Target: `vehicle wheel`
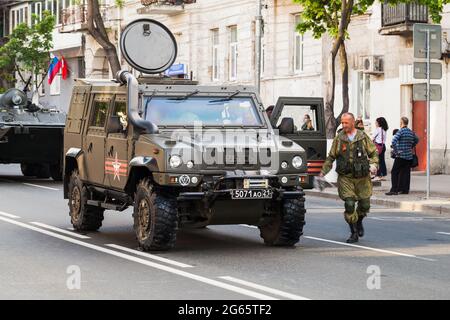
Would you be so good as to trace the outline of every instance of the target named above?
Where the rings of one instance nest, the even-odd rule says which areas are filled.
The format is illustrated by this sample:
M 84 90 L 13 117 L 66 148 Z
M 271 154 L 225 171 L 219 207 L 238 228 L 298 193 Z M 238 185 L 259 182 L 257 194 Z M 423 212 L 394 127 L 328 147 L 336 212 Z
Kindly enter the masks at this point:
M 34 174 L 33 165 L 28 164 L 24 163 L 21 163 L 20 167 L 23 175 L 26 177 L 30 177 L 35 175 Z
M 46 164 L 33 164 L 32 167 L 33 167 L 34 175 L 38 178 L 40 178 L 45 179 L 50 177 L 50 173 L 49 166 Z
M 102 208 L 87 205 L 88 195 L 88 190 L 83 184 L 79 176 L 78 170 L 74 170 L 70 178 L 68 194 L 69 194 L 69 214 L 71 218 L 71 222 L 75 230 L 80 231 L 96 231 L 101 227 L 104 216 L 104 209 Z
M 174 247 L 176 239 L 178 216 L 176 199 L 165 195 L 154 189 L 148 179 L 142 179 L 139 184 L 135 195 L 134 214 L 133 212 L 135 234 L 141 248 L 146 251 L 151 250 L 168 250 Z
M 55 181 L 62 181 L 63 174 L 63 170 L 62 166 L 58 163 L 59 164 L 51 164 L 49 170 L 50 168 L 50 174 L 51 178 Z
M 299 241 L 300 237 L 303 233 L 303 227 L 305 224 L 305 212 L 306 212 L 304 204 L 305 199 L 301 197 L 297 199 L 287 199 L 283 201 L 282 206 L 281 213 L 272 218 L 259 227 L 260 231 L 260 236 L 263 238 L 266 245 L 277 246 L 294 246 Z

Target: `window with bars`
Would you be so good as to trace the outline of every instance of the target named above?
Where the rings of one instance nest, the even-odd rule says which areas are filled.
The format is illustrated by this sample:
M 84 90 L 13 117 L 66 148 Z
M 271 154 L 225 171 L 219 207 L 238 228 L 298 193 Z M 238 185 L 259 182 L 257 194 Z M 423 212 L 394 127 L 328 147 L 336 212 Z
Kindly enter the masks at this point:
M 237 80 L 238 55 L 238 39 L 237 26 L 230 26 L 229 28 L 228 26 L 229 38 L 229 81 L 233 81 Z
M 294 36 L 294 53 L 293 68 L 295 73 L 302 72 L 304 68 L 304 39 L 303 35 L 299 33 L 296 29 L 297 25 L 301 22 L 301 17 L 299 14 L 294 16 L 294 24 L 293 28 Z
M 219 79 L 219 29 L 212 29 L 211 31 L 212 51 L 212 81 L 218 81 Z

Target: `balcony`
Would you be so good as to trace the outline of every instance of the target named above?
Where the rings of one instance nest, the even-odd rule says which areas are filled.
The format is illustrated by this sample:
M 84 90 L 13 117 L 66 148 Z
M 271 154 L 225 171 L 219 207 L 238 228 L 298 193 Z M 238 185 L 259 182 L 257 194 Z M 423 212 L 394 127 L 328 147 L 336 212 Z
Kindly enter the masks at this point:
M 59 29 L 59 33 L 65 33 L 85 31 L 87 30 L 87 5 L 84 4 L 80 5 L 71 6 L 67 8 L 62 10 L 60 18 L 61 25 Z M 112 7 L 107 7 L 101 4 L 100 10 L 104 23 L 105 23 L 105 27 L 109 28 L 110 17 L 112 16 L 110 10 L 111 12 Z
M 173 16 L 184 12 L 185 4 L 191 4 L 196 2 L 196 0 L 141 0 L 141 2 L 144 7 L 137 10 L 138 14 L 157 14 Z
M 382 35 L 397 35 L 408 36 L 412 34 L 413 30 L 413 25 L 416 23 L 428 23 L 428 8 L 426 5 L 414 4 L 407 4 L 403 3 L 395 5 L 382 4 L 381 10 L 382 28 L 378 31 Z

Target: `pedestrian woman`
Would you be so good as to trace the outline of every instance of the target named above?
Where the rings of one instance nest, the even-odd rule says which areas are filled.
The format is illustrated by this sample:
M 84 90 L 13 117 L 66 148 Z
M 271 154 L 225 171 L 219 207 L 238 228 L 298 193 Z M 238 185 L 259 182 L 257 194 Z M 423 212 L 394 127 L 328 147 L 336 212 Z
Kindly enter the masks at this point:
M 377 175 L 374 180 L 375 181 L 380 180 L 384 180 L 387 175 L 387 171 L 385 159 L 386 145 L 386 139 L 388 127 L 387 121 L 384 117 L 380 117 L 376 119 L 375 124 L 376 128 L 373 137 L 373 141 L 377 148 L 377 152 L 379 156 L 379 170 L 377 171 Z

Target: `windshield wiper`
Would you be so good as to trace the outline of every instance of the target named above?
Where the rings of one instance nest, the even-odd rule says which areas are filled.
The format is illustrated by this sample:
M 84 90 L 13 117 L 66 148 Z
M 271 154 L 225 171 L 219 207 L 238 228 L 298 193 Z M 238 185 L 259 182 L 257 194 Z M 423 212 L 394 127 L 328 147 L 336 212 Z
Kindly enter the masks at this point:
M 169 100 L 185 100 L 192 96 L 193 96 L 199 93 L 200 92 L 199 90 L 195 90 L 195 91 L 188 93 L 186 95 L 174 98 L 170 98 Z
M 226 97 L 219 99 L 209 101 L 209 103 L 222 102 L 224 102 L 232 100 L 233 98 L 234 97 L 240 93 L 240 92 L 238 89 L 237 91 L 233 93 Z

